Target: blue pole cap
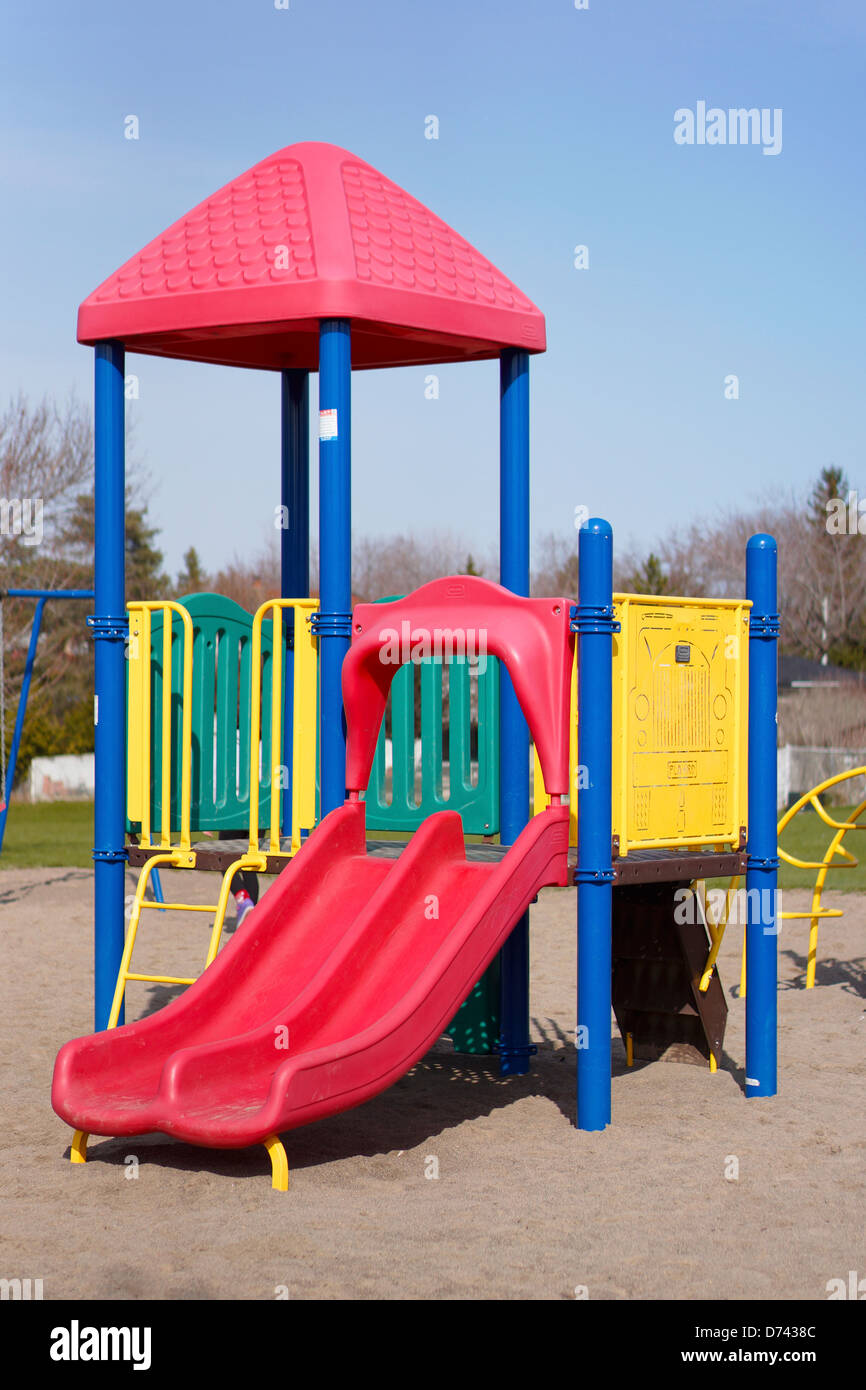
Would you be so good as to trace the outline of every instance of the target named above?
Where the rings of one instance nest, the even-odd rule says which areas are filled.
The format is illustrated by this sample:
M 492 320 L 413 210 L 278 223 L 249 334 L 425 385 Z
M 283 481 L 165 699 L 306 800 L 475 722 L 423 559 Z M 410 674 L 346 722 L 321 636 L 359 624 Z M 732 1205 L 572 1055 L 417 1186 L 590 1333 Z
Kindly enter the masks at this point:
M 613 532 L 610 523 L 604 519 L 599 517 L 590 517 L 584 522 L 580 528 L 580 534 L 585 532 L 601 538 L 608 538 L 612 539 Z
M 777 544 L 775 538 L 771 535 L 767 533 L 756 533 L 750 537 L 747 543 L 747 551 L 770 551 L 775 552 L 777 549 Z

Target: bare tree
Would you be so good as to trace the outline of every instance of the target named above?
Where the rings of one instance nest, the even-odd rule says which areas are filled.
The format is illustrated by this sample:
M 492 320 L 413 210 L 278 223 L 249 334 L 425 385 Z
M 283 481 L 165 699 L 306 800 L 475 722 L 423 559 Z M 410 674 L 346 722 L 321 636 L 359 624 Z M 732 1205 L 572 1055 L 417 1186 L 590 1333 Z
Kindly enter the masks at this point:
M 394 594 L 406 593 L 433 579 L 450 574 L 464 574 L 498 575 L 498 565 L 470 550 L 463 539 L 446 532 L 425 536 L 416 535 L 363 538 L 355 542 L 353 554 L 353 589 L 356 596 L 366 601 Z
M 47 396 L 35 403 L 20 393 L 0 413 L 0 589 L 91 588 L 93 580 L 93 438 L 90 410 L 72 394 L 62 406 Z M 32 753 L 59 751 L 83 751 L 92 746 L 92 646 L 84 622 L 87 601 L 46 605 L 18 772 L 22 775 Z M 8 738 L 17 703 L 34 615 L 33 601 L 5 597 L 3 604 L 4 688 Z M 137 596 L 137 583 L 152 591 L 150 580 L 161 575 L 161 556 L 152 543 L 155 532 L 147 523 L 145 503 L 127 511 L 127 562 L 131 596 Z M 130 450 L 130 498 L 142 495 L 142 473 Z
M 775 536 L 779 552 L 779 590 L 783 650 L 860 669 L 866 668 L 866 537 L 855 527 L 828 531 L 827 502 L 850 495 L 849 484 L 841 470 L 825 469 L 808 497 L 779 494 L 719 514 L 699 516 L 673 534 L 654 543 L 650 552 L 615 551 L 615 587 L 623 591 L 734 597 L 745 593 L 745 547 L 750 536 L 761 531 Z M 544 586 L 561 589 L 560 580 L 573 578 L 572 593 L 577 588 L 576 544 L 550 541 L 545 545 L 547 565 L 536 577 L 536 592 Z

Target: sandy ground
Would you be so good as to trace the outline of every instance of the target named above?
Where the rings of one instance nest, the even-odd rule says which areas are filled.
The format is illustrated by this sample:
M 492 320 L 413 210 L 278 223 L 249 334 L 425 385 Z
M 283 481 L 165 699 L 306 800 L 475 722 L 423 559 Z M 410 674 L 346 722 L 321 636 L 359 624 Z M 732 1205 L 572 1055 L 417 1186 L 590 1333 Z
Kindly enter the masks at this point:
M 628 1072 L 619 1036 L 614 1043 L 613 1126 L 603 1134 L 581 1134 L 573 1128 L 574 1102 L 574 895 L 546 889 L 533 913 L 533 1014 L 538 1053 L 531 1076 L 502 1081 L 491 1061 L 453 1056 L 442 1044 L 390 1091 L 359 1109 L 286 1136 L 292 1177 L 289 1194 L 274 1193 L 265 1149 L 224 1152 L 188 1148 L 156 1134 L 135 1140 L 93 1140 L 86 1167 L 68 1163 L 70 1133 L 49 1107 L 53 1059 L 63 1041 L 90 1028 L 92 877 L 86 870 L 0 872 L 0 968 L 3 980 L 2 1277 L 43 1278 L 45 1298 L 272 1299 L 283 1285 L 291 1298 L 573 1298 L 579 1285 L 593 1298 L 825 1299 L 827 1280 L 866 1270 L 866 1168 L 864 1164 L 864 936 L 866 900 L 847 894 L 844 917 L 824 924 L 816 990 L 804 990 L 805 925 L 786 923 L 781 944 L 781 1090 L 773 1101 L 743 1099 L 744 1003 L 736 997 L 740 933 L 732 928 L 719 962 L 730 1005 L 725 1066 L 718 1074 L 682 1063 L 641 1064 Z M 190 974 L 204 955 L 207 918 L 151 915 L 146 919 L 137 968 Z M 131 985 L 130 1018 L 166 1002 L 165 988 Z M 195 900 L 207 901 L 218 880 L 197 874 Z M 786 907 L 806 900 L 790 893 Z

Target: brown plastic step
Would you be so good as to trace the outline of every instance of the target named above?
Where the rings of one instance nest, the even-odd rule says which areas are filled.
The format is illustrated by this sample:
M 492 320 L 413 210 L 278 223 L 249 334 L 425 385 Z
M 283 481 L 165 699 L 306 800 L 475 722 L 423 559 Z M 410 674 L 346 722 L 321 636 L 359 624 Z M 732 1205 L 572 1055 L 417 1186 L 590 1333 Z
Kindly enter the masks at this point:
M 691 887 L 687 881 L 618 886 L 613 895 L 612 951 L 613 955 L 612 987 L 614 1014 L 625 1045 L 631 1034 L 633 1058 L 645 1060 L 662 1059 L 708 1065 L 711 1055 L 720 1065 L 728 1007 L 716 967 L 707 990 L 702 994 L 699 987 L 711 944 L 707 928 L 696 902 L 677 900 L 677 890 Z

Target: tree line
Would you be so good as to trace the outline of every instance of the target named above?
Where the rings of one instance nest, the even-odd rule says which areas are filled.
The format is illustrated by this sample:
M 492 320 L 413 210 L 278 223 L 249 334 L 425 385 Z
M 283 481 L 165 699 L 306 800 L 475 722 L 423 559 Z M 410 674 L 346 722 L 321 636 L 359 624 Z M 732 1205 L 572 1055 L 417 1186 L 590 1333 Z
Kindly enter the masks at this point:
M 779 540 L 782 651 L 861 671 L 866 670 L 866 536 L 860 532 L 857 496 L 843 470 L 827 465 L 804 496 L 771 497 L 721 513 L 702 514 L 649 547 L 618 550 L 615 571 L 615 588 L 634 593 L 731 597 L 744 593 L 744 545 L 754 531 L 768 531 Z M 0 414 L 0 498 L 3 502 L 0 588 L 92 588 L 94 543 L 93 444 L 90 410 L 73 397 L 63 405 L 47 397 L 37 403 L 19 395 Z M 91 638 L 83 623 L 86 603 L 47 604 L 17 772 L 20 780 L 34 755 L 93 750 L 93 668 Z M 251 555 L 232 558 L 213 574 L 204 568 L 194 545 L 187 549 L 180 572 L 169 576 L 148 506 L 149 478 L 130 438 L 126 522 L 127 598 L 178 597 L 207 589 L 228 595 L 250 611 L 279 591 L 279 547 L 276 538 Z M 448 533 L 355 538 L 353 558 L 353 598 L 357 601 L 406 592 L 444 573 L 498 575 L 497 556 L 469 550 L 466 538 Z M 32 601 L 3 598 L 3 634 L 5 729 L 9 747 L 33 615 Z M 577 596 L 577 532 L 547 535 L 536 540 L 532 593 Z M 40 499 L 39 539 L 16 524 L 15 499 Z M 312 588 L 316 590 L 316 555 L 312 550 Z

